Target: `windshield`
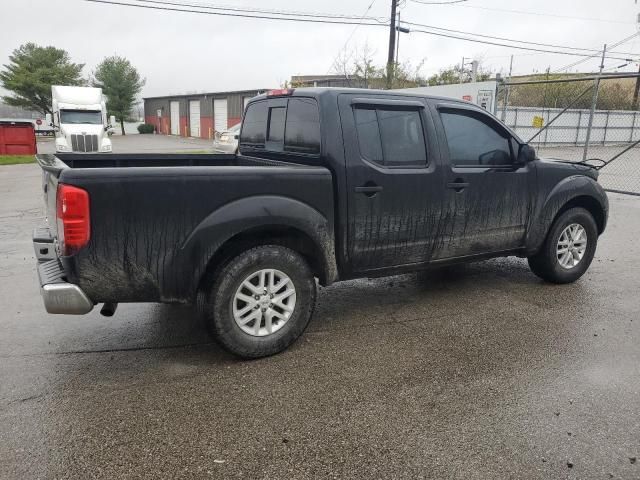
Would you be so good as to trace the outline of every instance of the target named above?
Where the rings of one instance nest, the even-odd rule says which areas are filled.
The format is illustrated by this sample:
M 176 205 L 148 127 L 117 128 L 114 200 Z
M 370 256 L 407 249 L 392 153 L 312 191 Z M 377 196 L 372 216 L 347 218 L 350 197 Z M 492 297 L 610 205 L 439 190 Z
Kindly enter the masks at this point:
M 241 123 L 239 123 L 235 125 L 234 126 L 229 128 L 228 131 L 228 132 L 235 133 L 239 132 L 241 125 Z
M 102 115 L 101 111 L 77 110 L 60 110 L 60 123 L 65 124 L 89 124 L 102 125 Z

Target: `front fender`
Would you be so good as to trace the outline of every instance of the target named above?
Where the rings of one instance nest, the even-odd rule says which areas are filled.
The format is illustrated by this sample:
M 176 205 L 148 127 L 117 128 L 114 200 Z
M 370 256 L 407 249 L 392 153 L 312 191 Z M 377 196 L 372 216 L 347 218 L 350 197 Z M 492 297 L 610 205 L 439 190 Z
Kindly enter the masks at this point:
M 175 285 L 165 285 L 179 298 L 189 297 L 193 295 L 212 257 L 223 244 L 234 236 L 251 229 L 263 227 L 290 227 L 301 231 L 311 238 L 322 255 L 322 263 L 329 283 L 336 277 L 333 222 L 332 210 L 326 216 L 312 207 L 298 200 L 283 196 L 263 195 L 236 200 L 217 209 L 200 222 L 185 241 L 171 263 L 167 268 L 169 272 L 178 272 Z
M 604 189 L 592 178 L 582 175 L 574 175 L 561 180 L 548 194 L 541 203 L 532 221 L 527 237 L 527 253 L 531 254 L 537 252 L 546 238 L 547 234 L 559 212 L 568 204 L 576 202 L 580 206 L 580 201 L 585 199 L 594 200 L 602 210 L 605 224 L 608 213 L 608 201 Z M 605 225 L 603 223 L 602 231 Z

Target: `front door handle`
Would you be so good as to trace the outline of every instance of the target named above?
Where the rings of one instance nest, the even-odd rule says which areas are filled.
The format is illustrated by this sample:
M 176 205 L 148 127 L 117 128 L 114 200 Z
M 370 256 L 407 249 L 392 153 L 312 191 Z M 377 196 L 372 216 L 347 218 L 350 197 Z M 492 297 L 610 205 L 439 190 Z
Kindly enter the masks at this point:
M 470 184 L 462 179 L 458 178 L 453 182 L 447 183 L 447 188 L 455 190 L 456 192 L 460 192 L 464 190 L 465 188 L 469 187 Z
M 355 187 L 355 192 L 358 193 L 362 193 L 370 197 L 374 196 L 375 195 L 383 190 L 383 186 L 375 185 L 367 184 L 367 185 Z

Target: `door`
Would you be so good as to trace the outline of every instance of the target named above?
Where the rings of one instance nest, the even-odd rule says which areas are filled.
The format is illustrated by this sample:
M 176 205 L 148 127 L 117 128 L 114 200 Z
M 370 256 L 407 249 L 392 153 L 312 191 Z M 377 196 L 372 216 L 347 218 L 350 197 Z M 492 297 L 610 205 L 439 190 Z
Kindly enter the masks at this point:
M 399 96 L 362 95 L 344 94 L 339 97 L 340 115 L 343 129 L 348 195 L 348 215 L 347 250 L 351 269 L 356 273 L 426 262 L 432 258 L 441 221 L 443 177 L 436 150 L 429 140 L 435 138 L 431 117 L 422 100 Z
M 177 101 L 170 101 L 170 119 L 171 135 L 180 135 L 180 123 L 179 102 Z
M 448 155 L 446 174 L 446 210 L 451 221 L 447 228 L 438 257 L 447 258 L 509 251 L 523 247 L 530 208 L 530 191 L 534 173 L 529 163 L 519 163 L 517 159 L 519 144 L 508 130 L 493 117 L 478 109 L 457 104 L 439 104 L 437 108 L 442 140 Z
M 217 132 L 222 132 L 228 129 L 227 99 L 214 99 L 214 130 Z
M 189 103 L 190 132 L 190 136 L 195 137 L 200 137 L 200 100 L 191 100 Z

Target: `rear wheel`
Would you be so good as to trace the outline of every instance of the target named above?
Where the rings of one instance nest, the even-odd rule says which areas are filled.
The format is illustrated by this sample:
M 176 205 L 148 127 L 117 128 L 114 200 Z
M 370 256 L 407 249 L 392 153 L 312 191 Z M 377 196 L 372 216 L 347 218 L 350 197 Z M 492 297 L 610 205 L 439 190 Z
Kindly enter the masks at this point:
M 586 209 L 576 207 L 568 210 L 559 216 L 553 224 L 543 245 L 538 253 L 528 258 L 529 265 L 534 274 L 545 280 L 554 283 L 571 283 L 580 278 L 586 271 L 590 265 L 595 253 L 598 237 L 597 226 L 593 217 Z
M 257 247 L 238 255 L 220 268 L 210 280 L 205 282 L 198 295 L 198 307 L 215 339 L 228 351 L 245 358 L 259 358 L 281 352 L 296 340 L 305 330 L 309 322 L 315 305 L 316 293 L 315 279 L 306 261 L 296 251 L 280 246 L 270 245 Z

